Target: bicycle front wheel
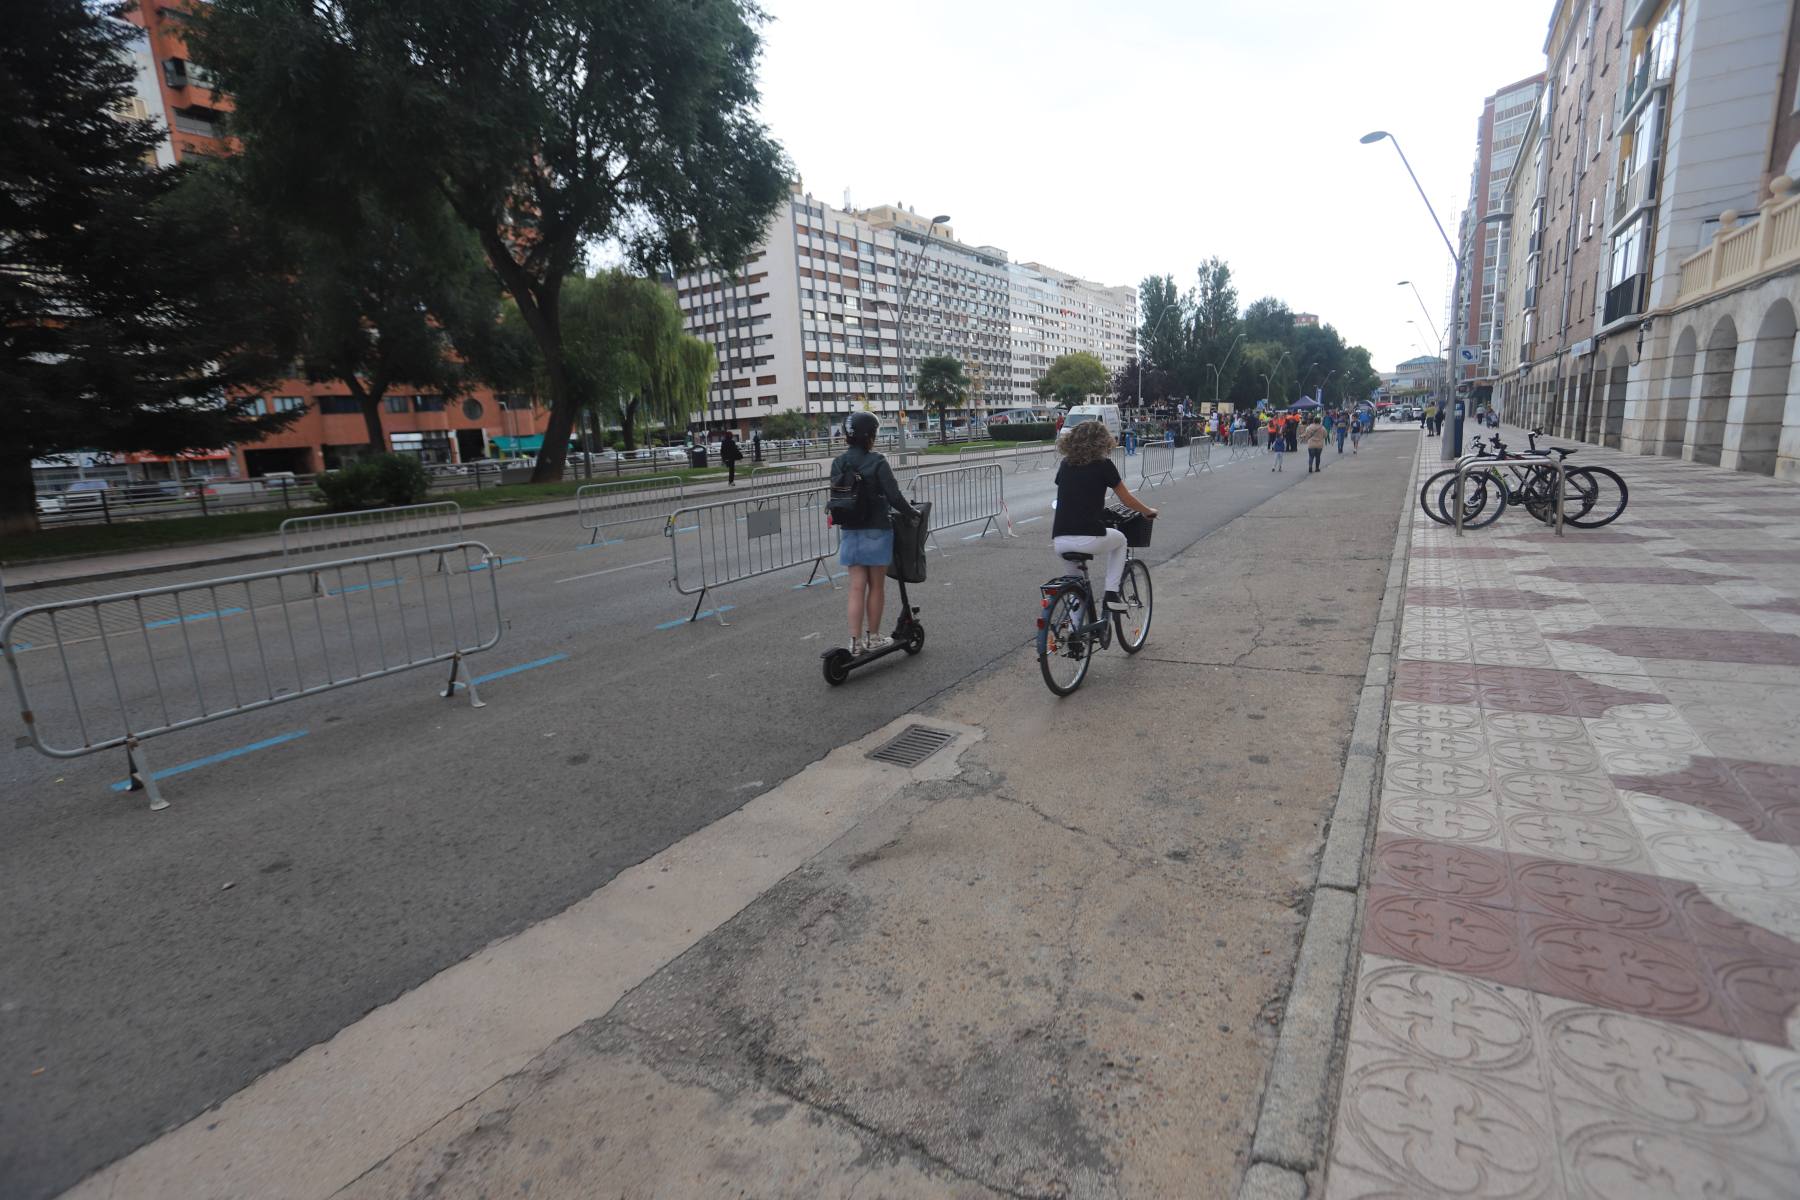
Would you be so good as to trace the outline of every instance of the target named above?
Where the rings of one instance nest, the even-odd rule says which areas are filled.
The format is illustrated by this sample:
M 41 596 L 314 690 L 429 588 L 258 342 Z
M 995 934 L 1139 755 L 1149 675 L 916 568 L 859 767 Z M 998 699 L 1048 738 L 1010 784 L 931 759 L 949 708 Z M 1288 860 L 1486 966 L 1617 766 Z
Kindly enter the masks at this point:
M 1447 520 L 1438 509 L 1438 497 L 1440 490 L 1451 482 L 1455 474 L 1454 469 L 1445 469 L 1435 473 L 1422 484 L 1419 496 L 1419 502 L 1422 509 L 1429 518 L 1441 524 L 1452 524 L 1454 519 Z
M 1121 647 L 1129 654 L 1137 653 L 1146 643 L 1151 624 L 1153 595 L 1150 575 L 1146 564 L 1133 558 L 1127 564 L 1121 580 L 1120 595 L 1127 607 L 1127 613 L 1114 613 L 1114 623 Z
M 1628 489 L 1624 479 L 1610 469 L 1599 467 L 1582 467 L 1570 472 L 1571 477 L 1581 477 L 1583 482 L 1581 486 L 1587 501 L 1581 512 L 1572 515 L 1565 511 L 1565 523 L 1578 528 L 1590 529 L 1605 526 L 1622 514 L 1628 502 Z
M 1081 591 L 1073 586 L 1065 585 L 1052 594 L 1040 615 L 1040 627 L 1037 633 L 1037 650 L 1041 673 L 1049 689 L 1058 696 L 1066 696 L 1078 688 L 1085 677 L 1091 658 L 1091 641 L 1080 629 L 1085 617 L 1085 605 L 1081 604 Z
M 1506 508 L 1506 485 L 1503 481 L 1482 473 L 1465 475 L 1463 481 L 1463 529 L 1484 528 L 1498 519 Z M 1457 482 L 1453 476 L 1443 484 L 1438 494 L 1437 503 L 1442 523 L 1455 525 Z

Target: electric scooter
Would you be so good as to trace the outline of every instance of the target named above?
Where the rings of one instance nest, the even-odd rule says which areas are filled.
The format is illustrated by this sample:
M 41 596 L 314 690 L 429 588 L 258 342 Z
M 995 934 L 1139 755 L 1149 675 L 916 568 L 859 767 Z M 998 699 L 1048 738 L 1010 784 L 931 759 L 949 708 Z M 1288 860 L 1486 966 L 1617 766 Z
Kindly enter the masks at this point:
M 851 671 L 870 664 L 891 653 L 903 650 L 909 656 L 918 654 L 925 644 L 925 628 L 918 618 L 920 609 L 910 604 L 906 579 L 899 578 L 900 615 L 894 626 L 889 644 L 878 649 L 854 653 L 841 646 L 822 653 L 822 670 L 826 682 L 832 686 L 841 685 L 847 680 Z M 918 505 L 922 515 L 916 529 L 908 533 L 922 542 L 929 528 L 930 502 Z M 922 564 L 922 549 L 916 556 Z M 897 545 L 896 556 L 902 552 Z

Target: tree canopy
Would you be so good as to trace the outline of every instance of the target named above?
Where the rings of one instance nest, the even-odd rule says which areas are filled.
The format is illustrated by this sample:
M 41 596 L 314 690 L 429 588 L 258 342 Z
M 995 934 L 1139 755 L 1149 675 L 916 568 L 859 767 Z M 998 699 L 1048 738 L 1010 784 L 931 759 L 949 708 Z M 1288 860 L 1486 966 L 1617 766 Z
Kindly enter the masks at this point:
M 972 383 L 961 361 L 951 356 L 926 356 L 917 363 L 914 387 L 916 395 L 923 399 L 936 410 L 939 420 L 940 440 L 947 440 L 947 413 L 950 408 L 959 406 L 964 402 Z
M 1084 351 L 1061 355 L 1053 361 L 1043 377 L 1032 386 L 1040 399 L 1053 400 L 1066 408 L 1081 403 L 1087 396 L 1107 394 L 1111 389 L 1109 377 L 1104 365 L 1096 355 Z
M 281 272 L 262 242 L 214 211 L 190 170 L 154 165 L 162 133 L 153 122 L 124 114 L 134 81 L 130 49 L 139 33 L 118 18 L 124 7 L 73 0 L 35 0 L 9 7 L 5 38 L 0 40 L 0 430 L 0 532 L 30 532 L 37 526 L 32 460 L 87 449 L 175 454 L 254 438 L 290 423 L 293 414 L 262 415 L 251 389 L 279 377 L 291 356 Z
M 231 130 L 289 203 L 343 221 L 354 219 L 342 197 L 377 190 L 404 212 L 443 202 L 474 233 L 540 354 L 550 417 L 533 479 L 560 478 L 580 397 L 561 336 L 563 289 L 593 243 L 615 239 L 642 270 L 740 264 L 759 241 L 790 175 L 781 150 L 755 116 L 760 12 L 745 0 L 537 0 L 528 4 L 497 4 L 484 0 L 338 0 L 328 5 L 276 0 L 217 0 L 202 11 L 196 52 L 235 101 Z

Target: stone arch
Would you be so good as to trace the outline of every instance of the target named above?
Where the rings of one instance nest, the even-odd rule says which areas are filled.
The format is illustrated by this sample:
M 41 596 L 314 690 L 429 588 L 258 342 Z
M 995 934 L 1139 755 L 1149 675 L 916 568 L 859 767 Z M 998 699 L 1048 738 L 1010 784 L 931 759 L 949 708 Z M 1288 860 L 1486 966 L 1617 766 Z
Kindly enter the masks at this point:
M 1699 388 L 1699 397 L 1692 439 L 1693 461 L 1709 465 L 1719 465 L 1723 449 L 1726 420 L 1729 412 L 1738 340 L 1736 326 L 1730 316 L 1723 316 L 1707 339 Z
M 1781 438 L 1794 350 L 1796 319 L 1792 305 L 1784 298 L 1776 300 L 1764 314 L 1756 332 L 1750 369 L 1749 386 L 1739 432 L 1737 466 L 1739 470 L 1773 476 Z
M 1689 411 L 1693 396 L 1695 367 L 1698 354 L 1698 337 L 1691 325 L 1683 328 L 1677 339 L 1665 388 L 1664 408 L 1659 440 L 1661 456 L 1680 457 L 1689 433 Z
M 1607 447 L 1620 448 L 1626 407 L 1626 393 L 1629 383 L 1630 355 L 1626 346 L 1620 346 L 1615 352 L 1607 379 L 1604 407 L 1598 415 L 1600 419 L 1599 441 Z

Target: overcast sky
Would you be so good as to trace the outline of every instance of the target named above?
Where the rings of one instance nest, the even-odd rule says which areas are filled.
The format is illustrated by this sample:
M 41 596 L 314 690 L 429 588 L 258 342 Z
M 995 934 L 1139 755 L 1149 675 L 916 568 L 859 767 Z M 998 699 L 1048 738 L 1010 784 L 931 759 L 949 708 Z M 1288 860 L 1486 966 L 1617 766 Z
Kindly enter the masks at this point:
M 1397 135 L 1450 235 L 1467 197 L 1481 100 L 1502 86 L 1539 71 L 1552 0 L 1113 0 L 916 0 L 904 5 L 767 0 L 762 113 L 814 195 L 834 205 L 904 202 L 923 214 L 949 213 L 957 237 L 1111 284 L 1134 284 L 1149 273 L 1171 273 L 1187 288 L 1201 259 L 1217 253 L 1231 264 L 1242 303 L 1271 294 L 1336 326 L 1347 341 L 1368 346 L 1380 370 L 1423 352 L 1407 319 L 1425 320 L 1403 278 L 1416 281 L 1441 332 L 1452 274 L 1451 258 L 1390 144 L 1359 145 L 1361 134 L 1383 128 Z

